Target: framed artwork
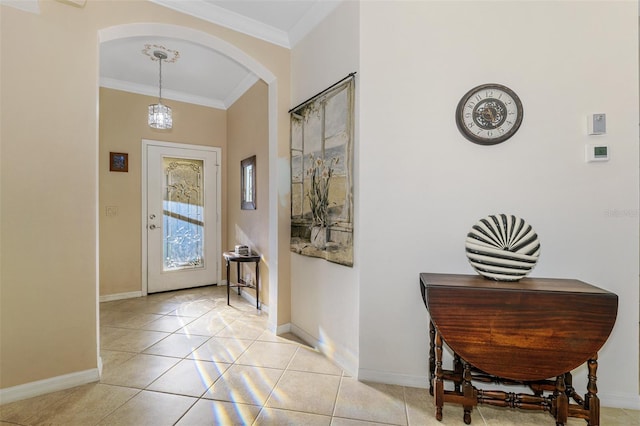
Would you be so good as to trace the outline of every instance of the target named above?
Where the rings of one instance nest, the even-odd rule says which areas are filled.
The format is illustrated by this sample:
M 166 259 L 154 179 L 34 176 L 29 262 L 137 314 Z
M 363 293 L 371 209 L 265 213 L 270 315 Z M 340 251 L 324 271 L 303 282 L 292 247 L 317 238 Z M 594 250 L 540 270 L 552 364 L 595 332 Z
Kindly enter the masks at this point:
M 128 153 L 124 153 L 110 152 L 110 171 L 115 172 L 128 172 Z
M 353 267 L 353 169 L 354 73 L 344 79 L 290 111 L 291 205 L 291 251 L 303 255 L 323 258 L 328 261 Z
M 257 208 L 256 203 L 256 156 L 254 155 L 241 161 L 241 210 L 254 210 Z

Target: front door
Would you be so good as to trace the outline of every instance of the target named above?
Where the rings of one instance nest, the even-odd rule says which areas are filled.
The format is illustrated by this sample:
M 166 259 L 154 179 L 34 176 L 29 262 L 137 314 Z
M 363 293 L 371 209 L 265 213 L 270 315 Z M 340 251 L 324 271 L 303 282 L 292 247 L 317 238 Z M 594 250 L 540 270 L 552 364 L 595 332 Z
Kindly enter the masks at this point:
M 146 240 L 146 263 L 147 293 L 152 293 L 214 284 L 218 282 L 220 241 L 219 202 L 220 197 L 219 178 L 219 148 L 214 148 L 149 141 L 143 141 L 143 150 L 146 155 L 146 176 L 143 176 L 146 195 L 143 200 L 143 245 Z

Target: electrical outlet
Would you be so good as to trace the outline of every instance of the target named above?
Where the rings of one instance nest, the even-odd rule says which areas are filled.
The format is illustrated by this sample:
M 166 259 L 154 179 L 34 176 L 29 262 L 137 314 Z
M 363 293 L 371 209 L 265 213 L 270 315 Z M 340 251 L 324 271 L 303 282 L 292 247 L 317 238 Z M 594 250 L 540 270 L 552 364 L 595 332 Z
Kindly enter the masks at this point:
M 116 206 L 106 206 L 105 211 L 106 209 L 106 216 L 109 217 L 114 217 L 118 215 L 118 207 Z

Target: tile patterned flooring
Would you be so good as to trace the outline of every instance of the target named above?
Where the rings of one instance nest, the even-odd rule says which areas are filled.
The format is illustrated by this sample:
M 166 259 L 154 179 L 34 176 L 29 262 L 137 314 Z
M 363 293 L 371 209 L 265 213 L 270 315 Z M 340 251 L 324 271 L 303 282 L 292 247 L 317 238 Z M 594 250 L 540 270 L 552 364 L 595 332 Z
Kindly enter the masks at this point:
M 361 382 L 351 377 L 293 335 L 278 337 L 267 330 L 267 316 L 240 297 L 233 295 L 232 306 L 226 306 L 226 287 L 207 287 L 196 289 L 157 294 L 141 298 L 102 303 L 100 307 L 101 327 L 101 354 L 104 366 L 100 382 L 0 406 L 0 425 L 63 425 L 67 426 L 106 425 L 255 425 L 323 425 L 346 426 L 371 425 L 464 425 L 460 407 L 445 406 L 443 422 L 435 421 L 433 401 L 425 389 Z M 481 406 L 472 411 L 472 425 L 554 425 L 554 420 L 548 413 L 525 412 Z M 640 411 L 603 408 L 601 425 L 640 425 Z M 571 419 L 567 425 L 586 425 L 583 420 Z

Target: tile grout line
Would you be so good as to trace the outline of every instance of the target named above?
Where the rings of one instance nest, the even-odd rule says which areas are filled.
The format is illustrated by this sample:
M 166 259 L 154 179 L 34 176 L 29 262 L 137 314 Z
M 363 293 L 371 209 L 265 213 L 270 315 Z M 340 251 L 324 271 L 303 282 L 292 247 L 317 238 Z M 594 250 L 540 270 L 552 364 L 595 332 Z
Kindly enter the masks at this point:
M 410 426 L 409 415 L 409 410 L 407 402 L 407 390 L 406 386 L 402 386 L 403 390 L 404 411 L 405 413 L 405 424 L 408 426 Z
M 339 383 L 338 385 L 338 389 L 335 396 L 333 409 L 331 417 L 332 419 L 337 416 L 336 415 L 337 406 L 338 398 L 339 397 L 343 382 L 345 375 L 344 370 L 342 370 Z
M 144 351 L 168 338 L 170 336 L 178 334 L 189 336 L 189 334 L 176 333 L 181 330 L 189 324 L 201 318 L 205 315 L 213 311 L 213 308 L 197 317 L 184 317 L 193 319 L 188 323 L 174 331 L 169 333 L 164 337 L 158 341 L 134 353 L 137 355 L 150 355 L 178 359 L 176 363 L 153 380 L 142 389 L 128 387 L 126 388 L 137 389 L 137 392 L 119 406 L 100 419 L 98 424 L 123 406 L 128 402 L 145 391 L 161 393 L 172 395 L 179 395 L 171 392 L 161 392 L 148 389 L 150 386 L 164 376 L 195 351 L 211 339 L 212 335 L 206 340 L 190 352 L 184 357 L 176 357 L 152 354 L 145 354 Z M 162 315 L 158 318 L 140 325 L 132 329 L 143 331 L 156 331 L 154 330 L 147 330 L 142 327 L 162 318 L 180 315 L 170 315 L 177 311 L 177 308 L 167 313 Z M 178 423 L 195 405 L 207 391 L 211 387 L 208 387 L 199 397 L 195 397 L 188 395 L 181 395 L 186 397 L 195 398 L 193 402 L 174 424 Z M 214 383 L 223 375 L 221 374 Z
M 233 324 L 245 319 L 251 322 L 251 318 L 246 311 L 240 312 L 240 316 L 229 318 L 229 323 L 212 335 L 196 335 L 208 338 L 184 356 L 179 357 L 160 354 L 151 354 L 144 352 L 151 347 L 160 343 L 172 335 L 191 335 L 185 332 L 184 328 L 195 321 L 204 317 L 216 309 L 211 309 L 197 317 L 184 317 L 190 319 L 189 323 L 173 331 L 159 331 L 167 334 L 165 337 L 154 343 L 133 353 L 134 355 L 150 355 L 176 359 L 178 360 L 176 364 L 186 360 L 203 361 L 198 359 L 188 358 L 196 351 L 214 338 L 221 338 L 220 333 L 229 328 Z M 183 395 L 194 398 L 194 402 L 190 406 L 180 418 L 183 418 L 193 407 L 200 400 L 213 401 L 220 402 L 217 400 L 210 400 L 203 397 L 207 391 L 217 383 L 229 369 L 235 365 L 245 365 L 237 362 L 245 352 L 246 353 L 256 342 L 274 343 L 279 344 L 283 342 L 273 342 L 270 340 L 260 340 L 260 336 L 264 333 L 265 328 L 257 337 L 248 339 L 244 338 L 240 340 L 249 340 L 252 342 L 236 356 L 231 363 L 223 362 L 227 367 L 223 373 L 199 396 Z M 256 416 L 255 422 L 263 411 L 276 388 L 283 378 L 286 371 L 298 371 L 296 370 L 290 370 L 293 360 L 300 350 L 301 343 L 293 341 L 288 343 L 295 345 L 295 350 L 292 354 L 285 367 L 281 369 L 281 374 L 271 390 L 264 403 L 259 406 L 260 408 Z M 126 328 L 130 330 L 157 331 L 144 329 L 145 325 L 164 318 L 179 316 L 176 309 L 164 314 L 158 318 L 143 324 L 139 324 L 134 328 Z M 155 379 L 143 389 L 134 388 L 139 391 L 132 398 L 144 391 L 178 395 L 171 392 L 167 392 L 151 390 L 149 388 L 152 384 L 166 375 L 172 369 L 176 367 L 174 365 Z M 333 405 L 333 411 L 335 411 L 337 397 L 337 393 Z M 341 373 L 341 381 L 344 374 L 344 370 Z M 233 404 L 237 403 L 233 401 L 227 401 Z M 295 410 L 287 410 L 289 411 L 298 412 Z
M 266 406 L 275 390 L 278 385 L 282 379 L 284 375 L 291 363 L 293 359 L 300 349 L 300 345 L 296 343 L 296 349 L 289 360 L 278 379 L 269 393 L 263 404 L 261 404 L 260 410 L 256 416 L 252 424 L 255 425 L 260 415 L 264 410 Z
M 214 364 L 224 364 L 228 367 L 204 390 L 200 396 L 182 395 L 189 397 L 194 398 L 194 402 L 189 407 L 174 424 L 174 425 L 180 422 L 198 402 L 203 400 L 206 402 L 228 402 L 232 404 L 237 404 L 237 402 L 211 399 L 204 398 L 204 396 L 223 376 L 232 366 L 236 365 L 236 361 L 242 354 L 248 350 L 250 346 L 257 341 L 257 339 L 253 339 L 251 344 L 234 359 L 232 363 L 211 361 L 205 361 L 197 359 L 187 358 L 212 339 L 239 319 L 239 317 L 233 319 L 220 330 L 217 331 L 213 336 L 182 333 L 177 333 L 185 327 L 182 327 L 170 334 L 171 335 L 177 334 L 189 336 L 196 336 L 207 337 L 209 338 L 195 348 L 184 357 L 178 363 L 185 360 L 192 360 L 196 362 L 211 362 Z M 158 391 L 148 390 L 148 387 L 158 380 L 176 366 L 177 364 L 163 373 L 144 389 L 153 392 L 160 392 Z M 212 309 L 193 319 L 190 323 L 194 322 L 197 320 L 214 311 L 214 309 Z M 172 395 L 179 395 L 171 392 L 161 392 Z
M 240 357 L 250 349 L 252 345 L 258 341 L 260 335 L 255 338 L 250 339 L 244 338 L 240 339 L 235 337 L 236 340 L 251 340 L 251 343 L 233 359 L 231 363 L 226 363 L 228 366 L 222 374 L 216 378 L 213 382 L 197 399 L 194 405 L 200 400 L 204 400 L 208 402 L 227 402 L 235 405 L 241 403 L 234 401 L 228 401 L 204 398 L 204 396 L 233 366 L 244 366 L 244 364 L 238 364 L 237 362 Z M 246 314 L 243 312 L 241 316 L 234 318 L 220 330 L 219 330 L 212 336 L 198 347 L 199 348 L 214 338 L 230 338 L 218 335 Z M 271 394 L 271 392 L 265 401 L 266 402 L 258 407 L 260 408 L 253 423 L 255 423 L 262 412 L 267 401 Z M 181 418 L 184 417 L 193 406 L 185 412 Z M 193 350 L 188 356 L 192 354 L 196 349 Z M 271 391 L 272 393 L 275 388 L 275 384 L 274 387 Z M 253 405 L 251 404 L 243 404 L 246 405 Z M 279 379 L 283 376 L 281 375 Z
M 96 426 L 103 422 L 106 419 L 115 412 L 121 408 L 130 401 L 138 395 L 143 391 L 142 389 L 127 387 L 129 389 L 135 389 L 139 392 L 134 393 L 131 397 L 126 400 L 121 404 L 117 407 L 113 409 L 107 414 L 100 419 L 97 423 L 95 423 Z M 117 386 L 115 385 L 106 385 L 109 386 Z

